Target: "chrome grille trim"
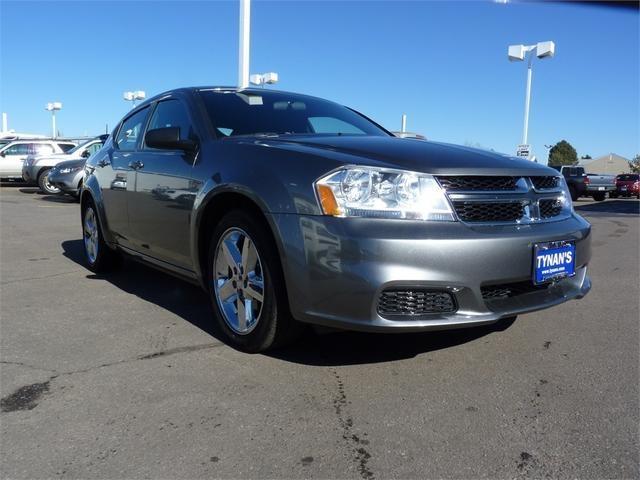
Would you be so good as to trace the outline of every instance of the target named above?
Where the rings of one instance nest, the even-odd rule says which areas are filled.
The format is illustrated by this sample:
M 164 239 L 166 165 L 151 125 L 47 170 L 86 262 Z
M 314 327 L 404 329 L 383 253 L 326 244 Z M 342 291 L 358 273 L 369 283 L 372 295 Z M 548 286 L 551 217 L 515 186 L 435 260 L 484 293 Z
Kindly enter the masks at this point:
M 527 224 L 553 222 L 563 220 L 571 216 L 571 211 L 554 206 L 563 195 L 562 184 L 560 177 L 547 176 L 531 177 L 513 177 L 515 188 L 511 190 L 467 190 L 447 189 L 444 185 L 470 185 L 475 186 L 484 184 L 477 181 L 477 177 L 468 177 L 474 180 L 470 183 L 464 181 L 465 176 L 436 176 L 437 180 L 443 187 L 457 217 L 461 222 L 474 225 L 489 224 Z M 513 203 L 519 203 L 522 207 L 522 214 L 516 219 L 505 220 L 505 218 L 514 216 L 491 209 L 490 204 L 505 204 L 505 209 L 513 210 Z M 489 214 L 481 219 L 482 215 L 469 215 L 473 210 L 473 203 L 478 203 L 478 210 L 483 211 L 483 205 L 487 207 L 484 210 L 496 212 L 493 216 Z M 500 187 L 504 184 L 503 175 L 496 184 Z M 556 183 L 554 188 L 541 188 L 550 186 Z M 483 183 L 490 186 L 492 182 L 488 181 Z

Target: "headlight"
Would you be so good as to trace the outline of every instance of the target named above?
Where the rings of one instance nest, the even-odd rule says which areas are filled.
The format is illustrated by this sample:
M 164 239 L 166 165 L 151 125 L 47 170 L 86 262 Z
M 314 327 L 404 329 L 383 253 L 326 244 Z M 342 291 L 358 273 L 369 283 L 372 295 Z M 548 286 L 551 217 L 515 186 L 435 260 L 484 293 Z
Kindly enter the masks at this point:
M 569 212 L 574 213 L 574 209 L 571 196 L 571 193 L 565 178 L 563 177 L 558 177 L 560 181 L 562 191 L 562 195 L 559 200 L 561 201 L 564 210 L 568 210 Z
M 416 172 L 357 166 L 348 166 L 332 172 L 315 182 L 315 187 L 322 211 L 326 215 L 345 217 L 365 217 L 443 221 L 455 221 L 451 207 L 443 191 L 433 176 Z
M 66 174 L 78 171 L 82 169 L 84 167 L 80 166 L 76 166 L 78 167 L 69 167 L 61 168 L 59 171 L 60 174 Z

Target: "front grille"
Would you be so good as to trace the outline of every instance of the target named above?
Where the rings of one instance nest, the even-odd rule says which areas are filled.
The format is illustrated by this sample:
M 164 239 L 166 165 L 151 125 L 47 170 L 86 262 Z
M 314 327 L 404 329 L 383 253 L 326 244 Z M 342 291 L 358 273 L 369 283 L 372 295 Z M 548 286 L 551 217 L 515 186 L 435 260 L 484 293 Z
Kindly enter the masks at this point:
M 378 311 L 381 316 L 416 316 L 428 314 L 448 313 L 456 311 L 456 305 L 453 297 L 449 292 L 435 291 L 430 291 L 422 289 L 403 290 L 399 289 L 382 291 L 378 301 Z
M 523 215 L 524 210 L 522 202 L 495 202 L 489 203 L 465 201 L 454 201 L 453 206 L 460 220 L 467 222 L 506 222 L 519 220 Z
M 536 190 L 553 189 L 557 188 L 559 185 L 559 178 L 551 176 L 542 176 L 540 177 L 530 177 L 531 180 Z
M 440 176 L 436 178 L 440 184 L 447 192 L 466 191 L 506 191 L 515 190 L 517 182 L 520 177 L 498 176 L 467 176 L 451 177 Z
M 535 285 L 530 281 L 524 281 L 522 282 L 518 282 L 505 284 L 485 286 L 481 287 L 482 296 L 484 300 L 493 300 L 509 298 L 532 292 L 548 289 L 548 284 L 540 285 Z
M 544 199 L 539 201 L 539 205 L 540 213 L 541 218 L 551 218 L 557 216 L 561 213 L 562 209 L 562 201 L 555 199 Z

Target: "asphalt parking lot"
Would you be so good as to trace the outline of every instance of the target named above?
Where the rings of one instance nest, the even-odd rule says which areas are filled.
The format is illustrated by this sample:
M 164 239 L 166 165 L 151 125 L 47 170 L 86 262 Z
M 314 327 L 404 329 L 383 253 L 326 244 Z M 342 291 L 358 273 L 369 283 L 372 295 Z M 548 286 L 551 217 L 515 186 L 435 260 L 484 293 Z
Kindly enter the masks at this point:
M 194 286 L 129 261 L 123 271 L 103 277 L 92 274 L 83 265 L 78 204 L 67 198 L 42 195 L 13 183 L 0 186 L 1 478 L 352 478 L 356 479 L 462 477 L 639 478 L 639 265 L 639 201 L 632 199 L 577 202 L 577 208 L 593 225 L 592 291 L 585 299 L 519 318 L 514 323 L 452 332 L 411 335 L 381 335 L 353 333 L 307 334 L 297 345 L 266 355 L 247 355 L 223 345 L 210 325 L 211 314 L 205 294 Z

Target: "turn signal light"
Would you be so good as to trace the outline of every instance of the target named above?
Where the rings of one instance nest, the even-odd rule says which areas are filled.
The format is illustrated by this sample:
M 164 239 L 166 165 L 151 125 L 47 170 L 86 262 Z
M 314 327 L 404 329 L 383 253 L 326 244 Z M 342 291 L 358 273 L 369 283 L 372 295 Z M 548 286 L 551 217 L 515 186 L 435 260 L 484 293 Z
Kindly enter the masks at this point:
M 339 216 L 341 212 L 333 192 L 329 186 L 325 185 L 318 184 L 316 186 L 321 206 L 324 214 L 334 216 Z

